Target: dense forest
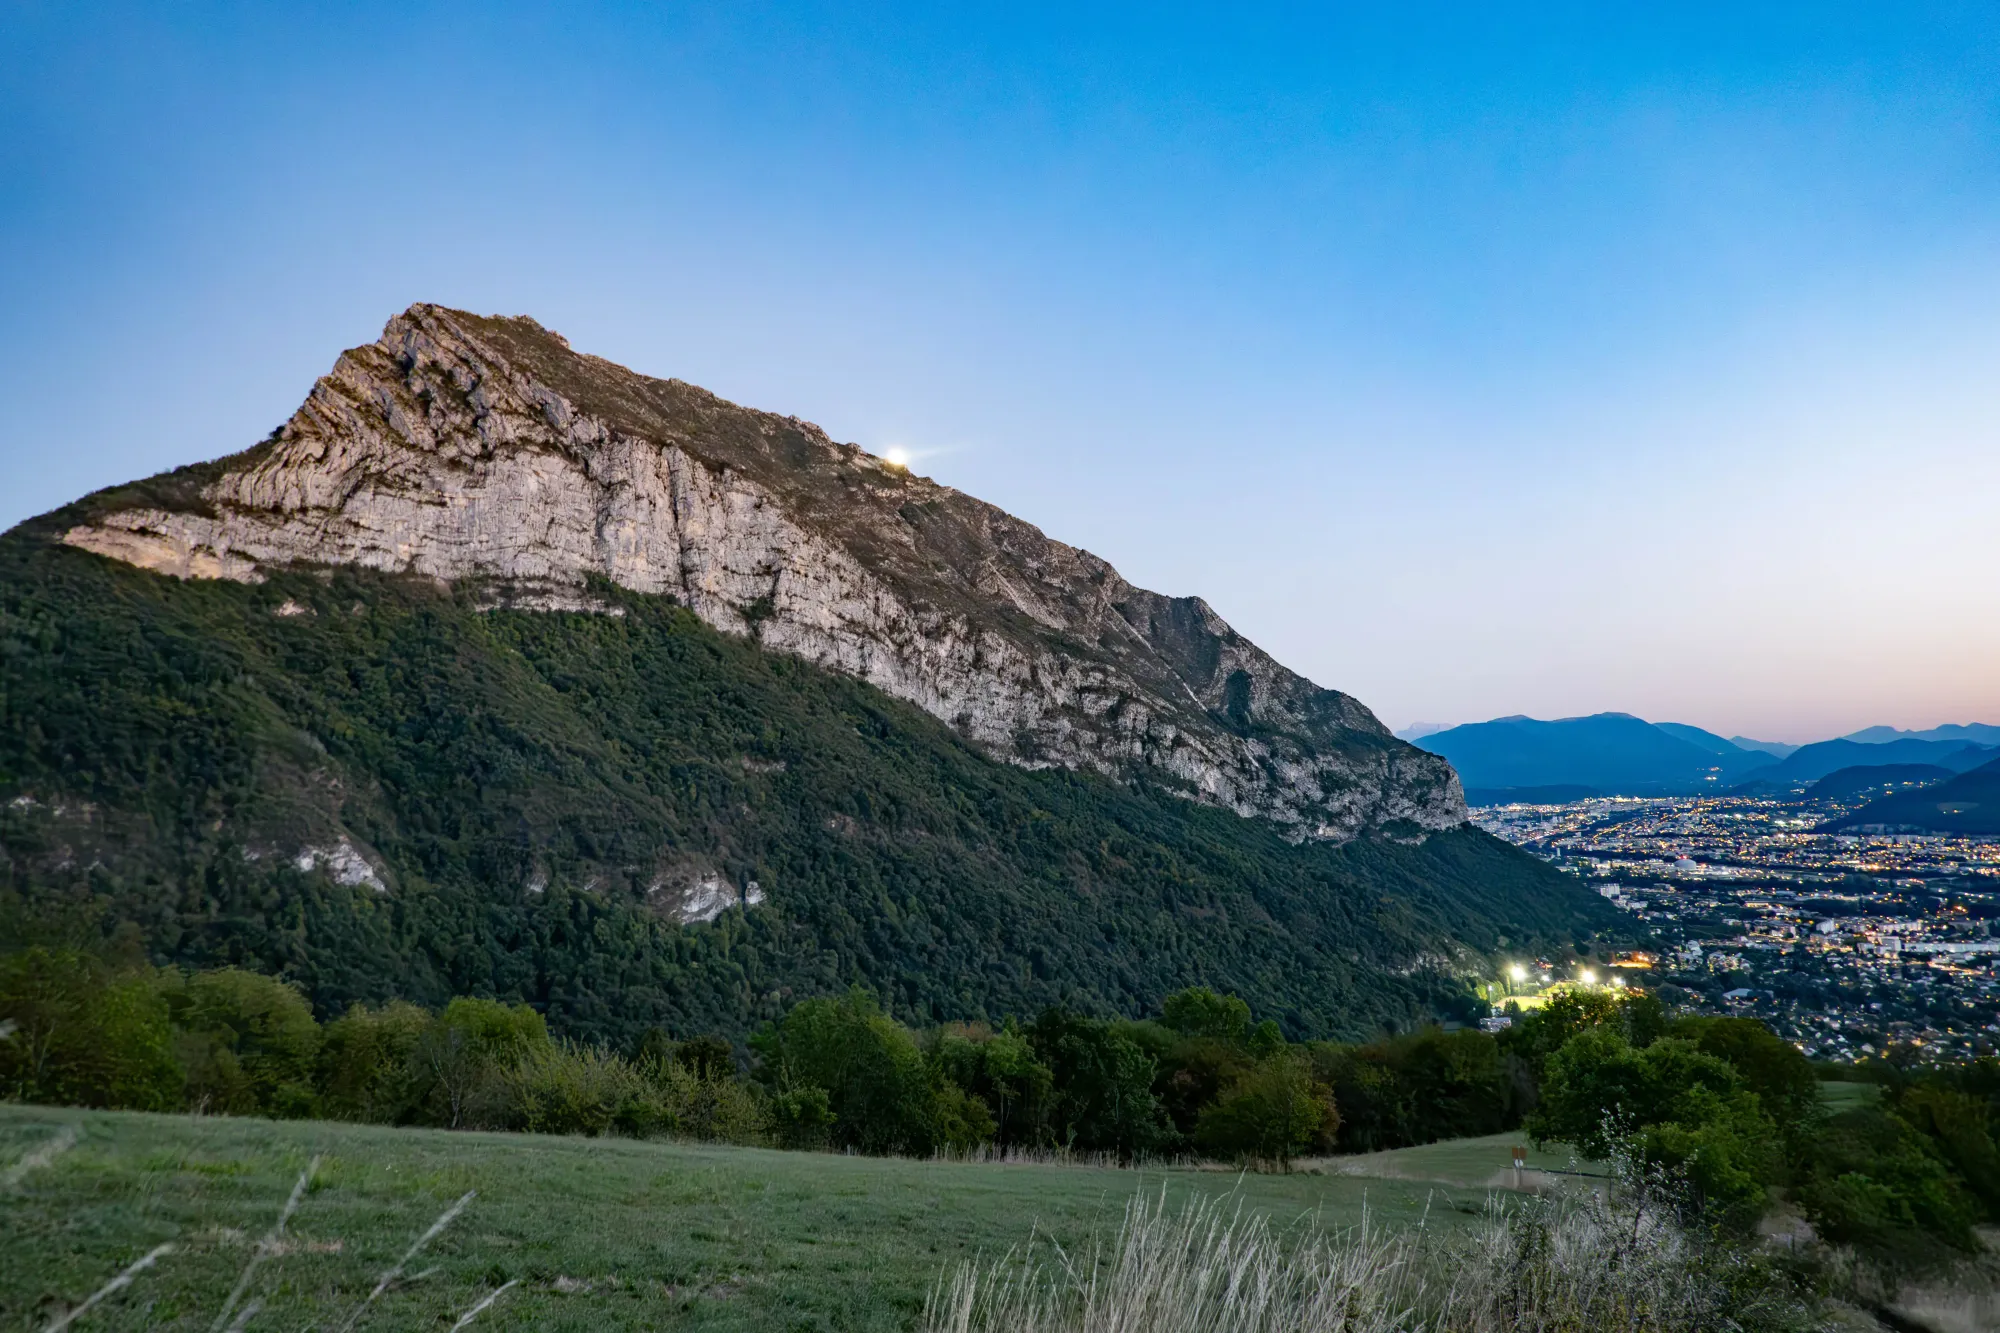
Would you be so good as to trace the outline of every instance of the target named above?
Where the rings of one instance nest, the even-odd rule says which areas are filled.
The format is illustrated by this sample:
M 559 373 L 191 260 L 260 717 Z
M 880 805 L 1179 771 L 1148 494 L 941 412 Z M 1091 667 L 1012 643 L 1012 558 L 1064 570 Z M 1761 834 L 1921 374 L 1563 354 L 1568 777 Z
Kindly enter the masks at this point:
M 457 995 L 530 1003 L 558 1034 L 624 1046 L 650 1027 L 742 1037 L 802 999 L 865 985 L 905 1022 L 984 1021 L 1061 1006 L 1087 1016 L 1150 1011 L 1175 989 L 1203 983 L 1243 996 L 1292 1038 L 1365 1037 L 1467 1006 L 1464 978 L 1497 950 L 1589 951 L 1616 913 L 1530 858 L 1469 827 L 1412 844 L 1289 845 L 1270 827 L 1141 786 L 993 762 L 928 715 L 855 681 L 714 632 L 669 601 L 598 588 L 614 615 L 490 609 L 490 590 L 347 570 L 279 574 L 258 585 L 166 579 L 51 543 L 68 519 L 61 511 L 0 539 L 0 928 L 13 943 L 92 948 L 123 939 L 155 964 L 246 968 L 295 982 L 322 1018 L 400 998 L 436 1008 Z

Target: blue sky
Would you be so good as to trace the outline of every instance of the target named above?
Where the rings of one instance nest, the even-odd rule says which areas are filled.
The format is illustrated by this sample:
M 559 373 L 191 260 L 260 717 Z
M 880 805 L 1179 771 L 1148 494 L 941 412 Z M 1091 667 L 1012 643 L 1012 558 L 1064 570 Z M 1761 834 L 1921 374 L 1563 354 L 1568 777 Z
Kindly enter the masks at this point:
M 1800 740 L 1869 725 L 2000 719 L 2000 12 L 1987 5 L 1538 6 L 1528 15 L 1489 5 L 1239 7 L 284 5 L 79 6 L 0 0 L 0 526 L 110 483 L 246 446 L 284 418 L 336 355 L 417 299 L 540 318 L 582 349 L 801 417 L 1006 507 L 1167 593 L 1197 593 L 1291 666 L 1368 701 L 1390 724 L 1616 710 Z

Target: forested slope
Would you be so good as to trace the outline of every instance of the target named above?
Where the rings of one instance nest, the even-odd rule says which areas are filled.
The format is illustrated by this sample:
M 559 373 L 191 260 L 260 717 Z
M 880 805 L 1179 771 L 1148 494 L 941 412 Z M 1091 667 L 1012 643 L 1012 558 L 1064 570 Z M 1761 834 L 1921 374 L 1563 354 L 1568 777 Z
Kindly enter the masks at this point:
M 296 978 L 323 1012 L 394 995 L 434 1003 L 467 992 L 536 1001 L 559 1031 L 619 1041 L 647 1026 L 740 1033 L 800 996 L 862 984 L 917 1021 L 1030 1013 L 1056 1001 L 1095 1011 L 1144 1012 L 1175 987 L 1202 982 L 1240 994 L 1300 1036 L 1360 1035 L 1455 1003 L 1471 951 L 1567 947 L 1612 924 L 1610 908 L 1531 859 L 1468 827 L 1413 845 L 1365 838 L 1341 847 L 1288 844 L 1266 823 L 1085 775 L 1017 769 L 985 758 L 928 715 L 858 682 L 710 629 L 665 598 L 599 588 L 618 615 L 483 610 L 478 585 L 342 570 L 275 575 L 262 584 L 176 581 L 51 543 L 71 516 L 57 512 L 0 537 L 0 849 L 8 935 L 122 932 L 158 961 L 240 964 Z

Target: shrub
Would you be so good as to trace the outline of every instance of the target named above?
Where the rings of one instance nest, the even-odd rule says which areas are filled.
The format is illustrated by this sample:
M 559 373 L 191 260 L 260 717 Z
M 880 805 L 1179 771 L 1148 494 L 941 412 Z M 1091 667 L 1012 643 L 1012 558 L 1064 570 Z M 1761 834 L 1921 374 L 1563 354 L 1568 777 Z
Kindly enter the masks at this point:
M 659 1132 L 705 1141 L 751 1144 L 767 1143 L 772 1133 L 771 1114 L 752 1089 L 728 1073 L 717 1077 L 699 1072 L 706 1067 L 702 1061 L 643 1060 L 637 1068 L 653 1087 L 663 1116 L 654 1128 Z
M 815 1150 L 828 1146 L 837 1118 L 826 1089 L 812 1086 L 796 1086 L 784 1090 L 771 1097 L 770 1108 L 773 1131 L 781 1147 L 797 1150 Z
M 511 1094 L 498 1080 L 520 1061 L 550 1046 L 544 1018 L 528 1005 L 462 997 L 450 1002 L 440 1017 L 425 1030 L 412 1053 L 413 1077 L 425 1087 L 425 1115 L 429 1122 L 457 1129 L 475 1115 L 487 1118 L 503 1114 Z
M 1831 1118 L 1807 1141 L 1798 1190 L 1799 1202 L 1814 1227 L 1827 1239 L 1921 1266 L 1939 1243 L 1965 1253 L 1978 1249 L 1971 1227 L 1978 1216 L 1972 1200 L 1952 1177 L 1936 1149 L 1903 1119 L 1879 1108 L 1863 1108 Z
M 1993 1139 L 1989 1103 L 1968 1094 L 1941 1086 L 1921 1084 L 1905 1089 L 1893 1098 L 1892 1106 L 1896 1116 L 1929 1139 L 1935 1152 L 1947 1163 L 1981 1205 L 1988 1219 L 2000 1218 L 2000 1154 Z
M 632 1134 L 647 1134 L 665 1126 L 667 1111 L 655 1088 L 627 1060 L 598 1048 L 566 1042 L 545 1042 L 528 1048 L 508 1065 L 498 1068 L 478 1109 L 478 1118 L 488 1126 L 541 1133 L 597 1136 L 616 1128 Z
M 386 1123 L 407 1123 L 421 1116 L 427 1082 L 417 1063 L 418 1051 L 437 1019 L 429 1011 L 405 1002 L 395 1001 L 376 1010 L 357 1005 L 324 1028 L 318 1064 L 322 1113 L 335 1118 Z

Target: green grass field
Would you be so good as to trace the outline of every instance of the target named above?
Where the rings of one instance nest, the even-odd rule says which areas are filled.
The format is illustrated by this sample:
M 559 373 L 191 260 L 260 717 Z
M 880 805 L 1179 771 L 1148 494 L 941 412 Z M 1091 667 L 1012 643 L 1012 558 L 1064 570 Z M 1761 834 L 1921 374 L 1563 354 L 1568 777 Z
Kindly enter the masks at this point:
M 1485 1192 L 1410 1181 L 1305 1173 L 1282 1175 L 921 1162 L 605 1139 L 594 1140 L 0 1106 L 0 1326 L 39 1329 L 157 1244 L 177 1248 L 76 1324 L 75 1329 L 206 1329 L 311 1156 L 324 1158 L 281 1251 L 264 1265 L 253 1293 L 267 1302 L 250 1329 L 334 1329 L 442 1210 L 470 1189 L 478 1196 L 409 1268 L 428 1277 L 390 1289 L 362 1321 L 361 1329 L 449 1328 L 452 1318 L 501 1283 L 519 1281 L 473 1328 L 868 1330 L 909 1328 L 940 1271 L 967 1256 L 996 1256 L 1038 1234 L 1074 1248 L 1111 1235 L 1136 1190 L 1229 1193 L 1286 1225 L 1348 1227 L 1363 1216 L 1388 1226 L 1456 1224 L 1480 1213 Z M 69 1125 L 80 1134 L 74 1146 L 9 1185 L 14 1166 Z
M 1512 1189 L 1517 1185 L 1511 1175 L 1512 1149 L 1524 1148 L 1528 1175 L 1524 1183 L 1532 1185 L 1545 1173 L 1577 1171 L 1598 1176 L 1607 1170 L 1601 1163 L 1580 1162 L 1566 1145 L 1552 1144 L 1538 1149 L 1522 1130 L 1488 1136 L 1443 1141 L 1427 1145 L 1317 1160 L 1304 1164 L 1306 1168 L 1345 1178 L 1408 1182 L 1415 1185 L 1449 1186 L 1462 1190 Z

